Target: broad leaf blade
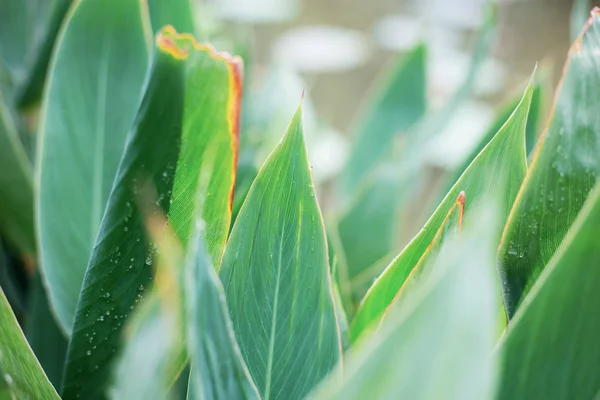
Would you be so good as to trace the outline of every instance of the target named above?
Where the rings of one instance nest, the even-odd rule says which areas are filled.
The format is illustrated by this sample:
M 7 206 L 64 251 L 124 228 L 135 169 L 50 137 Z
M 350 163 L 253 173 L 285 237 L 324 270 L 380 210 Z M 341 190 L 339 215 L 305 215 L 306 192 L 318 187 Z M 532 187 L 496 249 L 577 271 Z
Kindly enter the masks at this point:
M 9 305 L 0 287 L 0 371 L 9 389 L 17 398 L 48 399 L 60 399 L 58 395 L 47 378 L 29 346 Z
M 421 44 L 405 55 L 395 67 L 391 73 L 386 73 L 385 80 L 378 89 L 378 93 L 373 99 L 369 98 L 370 103 L 356 128 L 354 143 L 343 176 L 343 188 L 345 193 L 349 194 L 354 192 L 364 177 L 389 150 L 395 135 L 406 133 L 412 125 L 424 115 L 426 108 L 426 53 L 425 46 Z
M 266 161 L 253 184 L 238 216 L 227 245 L 220 273 L 224 285 L 232 321 L 241 351 L 263 399 L 300 399 L 333 368 L 341 356 L 340 332 L 337 325 L 322 217 L 316 199 L 304 143 L 300 107 L 281 142 Z
M 0 228 L 4 236 L 24 255 L 34 256 L 35 250 L 33 191 L 32 166 L 19 138 L 15 122 L 3 101 L 3 97 L 0 94 Z
M 525 142 L 524 138 L 528 112 L 532 94 L 532 88 L 529 84 L 520 103 L 504 126 L 476 158 L 449 192 L 422 229 L 400 254 L 395 258 L 375 282 L 362 300 L 351 327 L 351 340 L 355 341 L 361 334 L 378 323 L 384 311 L 390 304 L 406 279 L 426 250 L 460 193 L 464 191 L 467 198 L 465 206 L 465 217 L 468 222 L 471 209 L 482 199 L 492 199 L 500 204 L 500 218 L 506 218 L 526 171 Z
M 493 224 L 489 215 L 478 213 L 480 224 L 459 240 L 449 241 L 444 244 L 439 257 L 431 267 L 431 272 L 418 281 L 404 301 L 395 306 L 379 331 L 360 343 L 349 356 L 345 366 L 343 379 L 333 375 L 308 398 L 314 399 L 438 399 L 482 399 L 491 398 L 494 387 L 494 367 L 491 356 L 496 334 L 495 304 L 498 297 L 494 295 L 495 284 L 494 271 L 495 238 Z
M 131 126 L 138 105 L 148 58 L 142 10 L 140 0 L 85 0 L 76 4 L 58 41 L 45 98 L 45 106 L 40 124 L 38 221 L 39 227 L 41 262 L 50 292 L 50 298 L 63 328 L 70 333 L 85 271 L 123 151 L 127 133 Z
M 168 218 L 168 223 L 186 249 L 194 224 L 192 216 L 199 213 L 207 223 L 207 247 L 218 264 L 220 259 L 231 216 L 230 205 L 234 173 L 240 80 L 238 60 L 216 52 L 195 42 L 190 35 L 179 35 L 168 26 L 157 37 L 157 48 L 142 104 L 127 144 L 102 222 L 96 245 L 89 263 L 79 300 L 73 334 L 70 342 L 63 388 L 65 396 L 103 397 L 114 352 L 119 346 L 119 333 L 123 321 L 144 295 L 152 280 L 151 267 L 157 248 L 148 237 L 140 214 L 150 199 Z M 153 190 L 157 196 L 148 197 Z
M 513 315 L 521 298 L 538 276 L 560 243 L 600 175 L 600 159 L 598 155 L 600 148 L 600 92 L 589 88 L 600 87 L 600 69 L 597 62 L 597 53 L 600 49 L 600 9 L 596 9 L 584 32 L 571 48 L 561 85 L 558 91 L 551 118 L 533 157 L 531 165 L 507 223 L 499 252 L 499 270 L 502 280 L 505 306 L 509 317 Z
M 556 252 L 526 297 L 512 320 L 498 354 L 503 364 L 498 399 L 556 399 L 571 398 L 576 399 L 595 398 L 600 391 L 600 321 L 598 317 L 597 306 L 600 302 L 600 248 L 598 244 L 598 227 L 600 223 L 600 185 L 597 184 Z

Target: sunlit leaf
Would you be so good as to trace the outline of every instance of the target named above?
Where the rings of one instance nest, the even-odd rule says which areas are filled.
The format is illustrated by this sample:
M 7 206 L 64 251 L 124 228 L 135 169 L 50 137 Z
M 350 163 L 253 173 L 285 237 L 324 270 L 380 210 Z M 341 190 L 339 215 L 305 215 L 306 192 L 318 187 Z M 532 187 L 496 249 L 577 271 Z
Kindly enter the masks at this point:
M 59 399 L 58 395 L 44 373 L 28 344 L 11 309 L 0 287 L 0 374 L 11 392 L 19 399 Z
M 495 285 L 494 273 L 495 235 L 492 215 L 479 212 L 477 228 L 467 231 L 464 237 L 446 242 L 442 247 L 440 256 L 430 267 L 431 271 L 417 282 L 403 302 L 396 304 L 379 331 L 361 341 L 350 355 L 343 369 L 343 377 L 334 374 L 308 398 L 313 399 L 439 399 L 484 399 L 493 398 L 495 366 L 491 357 L 496 335 L 495 303 L 500 299 L 494 295 Z
M 131 127 L 138 105 L 148 58 L 144 28 L 143 8 L 139 0 L 84 0 L 76 4 L 58 41 L 45 96 L 45 104 L 40 127 L 38 215 L 41 261 L 50 292 L 51 301 L 63 328 L 70 333 L 85 271 L 123 151 L 127 132 Z
M 520 103 L 502 128 L 475 159 L 452 188 L 422 229 L 400 254 L 396 257 L 378 278 L 362 300 L 351 327 L 351 338 L 353 342 L 363 333 L 377 324 L 383 314 L 395 297 L 406 279 L 426 250 L 461 192 L 466 193 L 465 220 L 469 220 L 470 210 L 482 200 L 491 198 L 500 204 L 500 218 L 506 218 L 526 171 L 525 140 L 525 132 L 529 107 L 532 95 L 531 83 L 527 88 Z
M 224 286 L 235 332 L 242 353 L 260 393 L 264 399 L 297 399 L 303 396 L 332 369 L 341 357 L 340 334 L 336 318 L 322 217 L 316 199 L 304 142 L 300 107 L 282 140 L 264 164 L 252 186 L 241 209 L 228 242 L 220 272 Z
M 600 112 L 600 92 L 591 89 L 600 86 L 600 68 L 596 56 L 600 49 L 600 9 L 596 9 L 585 30 L 571 48 L 567 64 L 548 125 L 532 158 L 531 165 L 510 215 L 503 236 L 502 245 L 499 251 L 499 271 L 501 276 L 505 306 L 510 317 L 514 314 L 519 302 L 540 273 L 559 245 L 600 175 Z
M 0 229 L 2 233 L 22 254 L 31 256 L 35 254 L 34 219 L 32 166 L 19 138 L 15 121 L 3 101 L 2 95 L 0 95 Z
M 123 322 L 151 285 L 156 244 L 148 238 L 141 215 L 150 200 L 168 217 L 168 223 L 186 249 L 194 226 L 192 215 L 199 214 L 206 222 L 206 244 L 213 263 L 219 264 L 231 217 L 230 205 L 233 186 L 239 101 L 240 73 L 238 60 L 196 43 L 190 35 L 179 35 L 170 27 L 165 27 L 157 37 L 153 63 L 139 112 L 129 137 L 88 267 L 79 300 L 73 332 L 68 352 L 63 393 L 67 397 L 103 397 L 110 371 L 111 360 L 119 346 L 119 333 Z
M 600 302 L 600 246 L 598 240 L 598 227 L 600 223 L 600 185 L 597 184 L 559 247 L 526 297 L 512 320 L 498 353 L 503 364 L 498 399 L 593 399 L 600 393 L 600 321 L 596 307 Z

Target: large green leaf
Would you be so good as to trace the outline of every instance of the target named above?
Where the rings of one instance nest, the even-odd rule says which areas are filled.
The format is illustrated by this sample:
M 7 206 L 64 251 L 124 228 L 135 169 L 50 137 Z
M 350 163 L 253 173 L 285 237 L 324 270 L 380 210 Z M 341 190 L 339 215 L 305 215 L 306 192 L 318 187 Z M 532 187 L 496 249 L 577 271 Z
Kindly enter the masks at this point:
M 494 226 L 491 215 L 479 212 L 475 230 L 467 230 L 466 236 L 445 242 L 437 261 L 427 268 L 431 271 L 419 280 L 402 302 L 394 306 L 380 330 L 361 341 L 350 355 L 343 369 L 343 377 L 334 374 L 308 398 L 315 399 L 487 399 L 491 397 L 494 387 L 494 364 L 491 356 L 495 342 L 497 322 L 495 312 L 499 298 L 495 296 L 494 261 L 495 249 Z
M 184 284 L 186 306 L 187 344 L 191 366 L 190 388 L 194 395 L 187 395 L 191 399 L 260 399 L 259 395 L 245 363 L 237 343 L 230 318 L 222 285 L 205 250 L 202 238 L 203 228 L 199 228 L 199 234 L 193 242 L 188 253 Z
M 562 81 L 558 91 L 551 118 L 532 159 L 531 165 L 506 225 L 499 254 L 499 270 L 502 280 L 504 301 L 509 318 L 513 315 L 523 295 L 533 283 L 559 245 L 595 183 L 600 175 L 600 112 L 600 91 L 592 89 L 600 86 L 600 68 L 597 61 L 597 54 L 600 50 L 600 9 L 596 9 L 585 30 L 571 48 Z
M 600 393 L 600 320 L 597 307 L 600 302 L 600 245 L 598 239 L 598 227 L 600 223 L 600 184 L 596 184 L 596 188 L 591 194 L 561 244 L 517 311 L 499 349 L 499 355 L 503 364 L 498 399 L 593 399 Z
M 174 27 L 176 31 L 195 34 L 193 8 L 191 0 L 172 0 L 168 1 L 164 0 L 148 0 L 148 6 L 150 14 L 150 18 L 153 32 L 157 33 L 162 28 L 167 25 L 170 25 Z
M 466 195 L 465 217 L 468 222 L 470 211 L 481 199 L 492 198 L 500 204 L 501 218 L 506 218 L 525 174 L 526 170 L 525 141 L 524 137 L 528 113 L 532 95 L 531 83 L 527 88 L 520 103 L 506 123 L 476 158 L 449 192 L 422 229 L 400 254 L 392 262 L 378 278 L 362 300 L 351 327 L 351 340 L 354 341 L 367 330 L 376 326 L 402 286 L 407 277 L 424 254 L 460 193 L 464 191 Z
M 35 254 L 34 219 L 32 166 L 19 138 L 15 121 L 4 102 L 0 93 L 0 228 L 4 236 L 22 253 L 31 256 Z
M 159 33 L 152 67 L 140 109 L 128 140 L 84 280 L 67 357 L 63 392 L 66 397 L 102 398 L 110 371 L 110 363 L 119 345 L 119 333 L 122 323 L 144 295 L 152 280 L 152 267 L 156 248 L 146 233 L 141 213 L 150 200 L 168 216 L 168 223 L 186 249 L 194 226 L 193 216 L 199 213 L 206 222 L 206 240 L 209 253 L 215 264 L 219 264 L 231 217 L 230 204 L 233 186 L 239 101 L 240 75 L 238 60 L 199 45 L 188 35 L 178 35 L 170 26 Z
M 570 18 L 570 36 L 571 42 L 576 42 L 581 32 L 582 27 L 584 26 L 588 18 L 590 9 L 591 7 L 590 0 L 573 0 Z
M 422 117 L 426 109 L 426 55 L 425 46 L 420 44 L 402 58 L 390 73 L 386 72 L 385 78 L 377 89 L 377 95 L 368 98 L 369 102 L 355 130 L 354 144 L 350 153 L 342 179 L 343 191 L 349 194 L 354 192 L 364 177 L 389 150 L 395 135 L 409 133 L 409 128 Z
M 70 333 L 85 271 L 122 153 L 127 133 L 131 126 L 138 105 L 148 58 L 144 22 L 143 8 L 139 0 L 85 0 L 76 4 L 58 41 L 45 98 L 45 105 L 40 126 L 38 215 L 41 261 L 53 306 L 63 327 Z
M 233 228 L 228 242 L 220 272 L 238 342 L 251 374 L 264 399 L 300 399 L 333 368 L 341 356 L 340 332 L 337 325 L 323 222 L 315 195 L 304 142 L 300 107 L 294 116 L 285 136 L 262 167 L 247 196 Z
M 15 398 L 22 399 L 59 399 L 58 395 L 47 378 L 29 346 L 9 305 L 0 287 L 0 374 Z M 0 381 L 0 389 L 2 385 Z

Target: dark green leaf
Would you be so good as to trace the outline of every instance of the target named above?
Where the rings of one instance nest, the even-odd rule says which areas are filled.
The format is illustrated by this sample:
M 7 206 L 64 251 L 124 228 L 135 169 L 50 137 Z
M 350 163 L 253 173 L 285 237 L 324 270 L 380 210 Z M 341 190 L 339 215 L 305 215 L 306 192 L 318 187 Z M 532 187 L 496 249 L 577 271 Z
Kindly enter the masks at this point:
M 11 114 L 3 101 L 2 95 L 0 93 L 0 228 L 3 234 L 23 255 L 34 256 L 35 252 L 33 189 L 32 167 L 18 135 L 16 124 Z
M 38 211 L 41 261 L 52 304 L 63 327 L 67 332 L 71 331 L 78 298 L 87 265 L 124 147 L 127 133 L 131 126 L 138 104 L 148 57 L 144 27 L 143 9 L 139 0 L 85 0 L 77 3 L 58 41 L 45 98 L 45 106 L 40 124 L 41 142 L 40 146 Z
M 597 54 L 600 50 L 600 9 L 596 9 L 583 34 L 573 45 L 569 53 L 568 60 L 546 132 L 542 136 L 533 156 L 531 165 L 506 225 L 499 254 L 499 270 L 502 279 L 504 300 L 509 318 L 513 315 L 521 298 L 533 283 L 560 243 L 600 175 L 600 112 L 600 92 L 590 88 L 600 87 L 600 68 L 597 61 Z
M 199 45 L 188 35 L 179 35 L 170 27 L 162 30 L 157 37 L 157 46 L 150 75 L 139 112 L 128 139 L 127 144 L 107 206 L 79 298 L 73 333 L 69 346 L 63 391 L 65 397 L 103 398 L 110 371 L 110 363 L 119 345 L 119 332 L 124 321 L 151 284 L 153 259 L 156 249 L 147 236 L 141 215 L 150 200 L 168 216 L 168 223 L 186 249 L 194 226 L 192 215 L 200 214 L 206 222 L 206 240 L 209 253 L 215 264 L 219 264 L 230 221 L 230 204 L 234 175 L 240 79 L 238 60 Z
M 60 399 L 58 395 L 47 378 L 29 346 L 9 305 L 0 287 L 0 374 L 14 396 L 18 399 Z
M 43 285 L 41 276 L 38 273 L 32 280 L 30 290 L 31 294 L 28 319 L 26 327 L 26 333 L 27 339 L 32 349 L 50 381 L 56 388 L 60 388 L 63 372 L 67 348 L 67 340 L 64 333 L 60 329 L 50 307 L 45 288 Z
M 32 48 L 29 52 L 26 74 L 22 82 L 18 81 L 17 102 L 20 107 L 25 107 L 36 101 L 41 97 L 44 87 L 48 70 L 56 40 L 63 22 L 73 0 L 23 1 L 24 3 L 28 3 L 30 8 L 35 10 L 33 25 L 31 34 L 34 36 L 34 42 Z
M 600 302 L 600 246 L 598 239 L 598 227 L 600 223 L 600 185 L 597 184 L 559 247 L 526 297 L 512 320 L 498 354 L 503 364 L 498 399 L 593 399 L 600 391 L 600 323 L 597 306 Z
M 483 199 L 492 199 L 500 204 L 501 218 L 506 218 L 526 171 L 525 142 L 524 138 L 530 102 L 532 95 L 531 83 L 527 88 L 521 101 L 507 122 L 475 159 L 452 188 L 419 233 L 391 263 L 370 288 L 360 305 L 351 327 L 351 339 L 353 343 L 361 334 L 377 325 L 385 311 L 390 305 L 410 273 L 426 251 L 461 191 L 466 193 L 465 217 L 468 222 L 471 209 Z
M 361 341 L 350 355 L 340 374 L 333 373 L 327 381 L 308 398 L 315 399 L 412 399 L 490 399 L 494 389 L 494 367 L 491 356 L 497 332 L 495 314 L 496 304 L 494 271 L 495 239 L 494 225 L 491 216 L 481 212 L 476 214 L 477 229 L 468 230 L 466 236 L 445 243 L 439 256 L 428 274 L 418 281 L 404 301 L 395 305 L 380 330 Z
M 340 334 L 336 318 L 322 217 L 316 199 L 304 142 L 300 107 L 281 142 L 264 164 L 251 188 L 234 225 L 225 253 L 220 273 L 225 289 L 230 312 L 240 348 L 256 384 L 264 399 L 300 399 L 330 371 L 340 358 L 341 352 Z

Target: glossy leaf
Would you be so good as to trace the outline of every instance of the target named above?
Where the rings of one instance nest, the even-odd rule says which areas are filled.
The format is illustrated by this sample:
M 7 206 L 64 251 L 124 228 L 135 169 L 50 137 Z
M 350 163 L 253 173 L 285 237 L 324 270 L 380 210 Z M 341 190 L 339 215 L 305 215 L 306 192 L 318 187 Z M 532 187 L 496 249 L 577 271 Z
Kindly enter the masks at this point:
M 440 255 L 432 265 L 427 265 L 430 272 L 418 281 L 404 301 L 395 305 L 380 330 L 357 344 L 344 366 L 343 379 L 334 374 L 308 398 L 321 400 L 330 399 L 487 399 L 492 397 L 494 386 L 494 366 L 491 356 L 495 342 L 496 328 L 495 310 L 498 297 L 494 295 L 495 284 L 494 275 L 494 226 L 489 215 L 478 213 L 477 228 L 469 231 L 461 240 L 450 240 L 443 245 Z
M 63 328 L 70 333 L 85 271 L 123 151 L 127 133 L 133 121 L 138 104 L 148 58 L 145 33 L 143 9 L 139 0 L 85 0 L 76 4 L 58 41 L 45 98 L 45 105 L 40 126 L 38 218 L 41 260 L 52 303 Z
M 498 352 L 503 364 L 498 399 L 560 399 L 571 398 L 575 399 L 596 398 L 600 390 L 600 323 L 596 306 L 600 303 L 600 246 L 598 240 L 598 227 L 600 223 L 600 185 L 597 184 L 559 247 L 514 316 Z
M 385 78 L 378 90 L 378 94 L 369 99 L 368 107 L 363 113 L 355 130 L 353 146 L 349 156 L 343 176 L 343 188 L 345 193 L 350 194 L 357 188 L 364 177 L 389 150 L 394 138 L 398 134 L 405 134 L 413 124 L 424 115 L 426 108 L 426 52 L 425 47 L 422 43 L 402 57 L 391 73 L 386 73 Z
M 23 147 L 18 135 L 16 123 L 3 100 L 0 94 L 0 228 L 4 236 L 24 255 L 32 257 L 35 253 L 34 219 L 32 166 Z
M 385 310 L 391 303 L 406 279 L 426 250 L 461 192 L 465 192 L 467 200 L 465 206 L 465 220 L 469 220 L 470 211 L 482 198 L 492 199 L 500 204 L 500 218 L 506 218 L 526 171 L 525 142 L 524 136 L 532 93 L 531 83 L 527 88 L 521 101 L 507 122 L 475 159 L 452 188 L 422 229 L 406 247 L 390 264 L 370 288 L 360 305 L 351 327 L 351 339 L 353 343 L 361 334 L 377 325 Z
M 66 397 L 103 397 L 114 352 L 119 348 L 119 332 L 124 321 L 151 284 L 153 260 L 156 248 L 146 233 L 141 214 L 154 191 L 157 206 L 168 216 L 168 222 L 186 249 L 193 227 L 193 215 L 200 214 L 207 224 L 206 237 L 209 253 L 219 262 L 230 222 L 230 204 L 234 174 L 240 79 L 238 60 L 216 52 L 195 42 L 191 36 L 178 34 L 169 26 L 158 35 L 153 64 L 140 109 L 129 137 L 88 267 L 79 300 L 73 333 L 68 352 L 63 392 Z M 201 195 L 201 201 L 197 207 L 197 199 Z
M 193 14 L 194 16 L 194 12 L 191 0 L 148 0 L 148 5 L 153 33 L 158 33 L 160 29 L 167 25 L 171 25 L 179 32 L 195 34 Z
M 509 317 L 513 315 L 519 302 L 540 273 L 560 243 L 600 175 L 600 115 L 597 111 L 600 106 L 600 93 L 589 88 L 600 86 L 600 68 L 597 61 L 597 53 L 600 49 L 600 9 L 596 9 L 585 30 L 570 50 L 566 67 L 549 122 L 532 159 L 531 165 L 506 225 L 499 254 L 499 271 L 501 276 L 505 306 Z
M 304 142 L 300 107 L 294 116 L 285 136 L 264 164 L 252 186 L 241 209 L 228 242 L 220 272 L 239 346 L 258 389 L 264 399 L 300 399 L 332 369 L 341 357 L 340 333 L 337 324 L 323 223 L 316 199 Z
M 261 399 L 244 361 L 236 340 L 222 285 L 206 252 L 201 234 L 203 229 L 201 228 L 192 243 L 185 270 L 185 289 L 187 340 L 190 362 L 192 366 L 190 377 L 190 385 L 194 396 L 187 395 L 191 399 Z
M 59 399 L 58 395 L 47 378 L 29 346 L 9 305 L 0 287 L 0 374 L 15 397 L 19 399 Z

